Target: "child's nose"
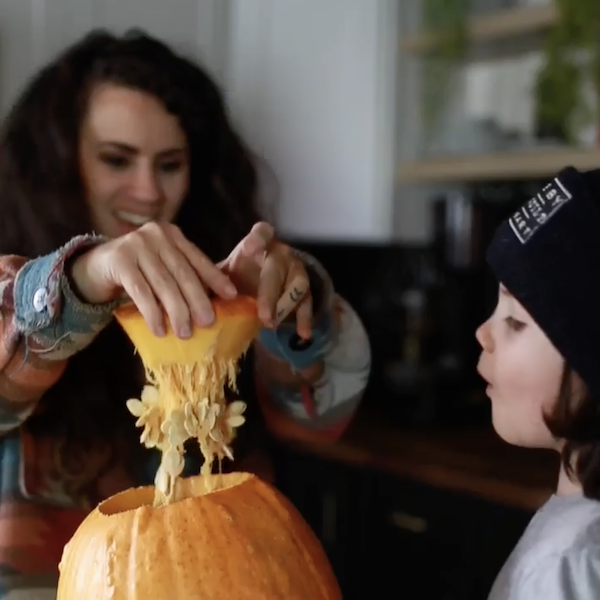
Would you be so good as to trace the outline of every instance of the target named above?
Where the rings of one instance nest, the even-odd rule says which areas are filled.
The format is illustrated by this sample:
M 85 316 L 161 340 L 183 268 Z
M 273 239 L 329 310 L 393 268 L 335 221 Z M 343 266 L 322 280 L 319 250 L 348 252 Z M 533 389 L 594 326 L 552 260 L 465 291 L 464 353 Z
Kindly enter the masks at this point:
M 484 351 L 489 353 L 493 352 L 494 346 L 493 338 L 492 336 L 490 322 L 491 321 L 487 320 L 476 330 L 476 338 L 478 342 Z

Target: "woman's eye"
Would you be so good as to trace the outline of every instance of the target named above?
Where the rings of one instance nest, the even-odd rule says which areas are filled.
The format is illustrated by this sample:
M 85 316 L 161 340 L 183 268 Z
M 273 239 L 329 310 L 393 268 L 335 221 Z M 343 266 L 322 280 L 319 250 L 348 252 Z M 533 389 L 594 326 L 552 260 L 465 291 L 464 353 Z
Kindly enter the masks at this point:
M 163 163 L 160 167 L 161 171 L 165 172 L 166 173 L 174 173 L 180 171 L 183 167 L 183 163 L 179 161 L 175 162 L 173 162 Z
M 101 160 L 106 164 L 116 169 L 123 169 L 129 166 L 130 162 L 127 158 L 120 156 L 116 156 L 106 155 L 101 157 Z
M 509 316 L 505 318 L 505 321 L 507 325 L 511 330 L 516 331 L 520 331 L 524 328 L 526 324 L 525 323 L 514 318 Z

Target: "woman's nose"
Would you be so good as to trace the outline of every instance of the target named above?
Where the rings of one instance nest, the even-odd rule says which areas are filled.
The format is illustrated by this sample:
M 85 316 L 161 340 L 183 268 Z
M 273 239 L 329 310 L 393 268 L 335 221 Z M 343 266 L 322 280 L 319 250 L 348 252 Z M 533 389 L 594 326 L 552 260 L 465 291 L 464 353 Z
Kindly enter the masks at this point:
M 152 202 L 160 199 L 161 191 L 156 175 L 153 169 L 145 167 L 140 167 L 135 174 L 135 179 L 133 183 L 133 193 L 137 200 Z
M 486 320 L 476 331 L 476 338 L 483 350 L 489 353 L 493 352 L 494 348 L 493 336 L 492 336 L 490 320 Z

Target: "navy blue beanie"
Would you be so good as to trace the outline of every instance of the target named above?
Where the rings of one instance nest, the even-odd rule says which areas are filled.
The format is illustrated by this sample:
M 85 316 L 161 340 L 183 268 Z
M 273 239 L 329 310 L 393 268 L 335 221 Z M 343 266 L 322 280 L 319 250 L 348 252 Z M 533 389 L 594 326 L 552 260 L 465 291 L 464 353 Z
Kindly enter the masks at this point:
M 499 227 L 488 249 L 487 260 L 497 278 L 526 309 L 565 359 L 567 363 L 583 380 L 592 394 L 600 400 L 600 169 L 581 173 L 570 167 L 564 169 Z

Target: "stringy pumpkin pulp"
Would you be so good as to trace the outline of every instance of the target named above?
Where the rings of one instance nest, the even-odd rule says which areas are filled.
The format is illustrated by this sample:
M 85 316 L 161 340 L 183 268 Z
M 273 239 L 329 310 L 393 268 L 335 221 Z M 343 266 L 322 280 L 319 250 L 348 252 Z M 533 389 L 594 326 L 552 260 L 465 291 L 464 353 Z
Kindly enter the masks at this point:
M 178 484 L 184 465 L 184 443 L 191 438 L 196 438 L 204 459 L 202 475 L 211 474 L 215 459 L 233 458 L 230 445 L 235 436 L 235 429 L 244 423 L 245 404 L 239 400 L 227 405 L 225 394 L 226 387 L 236 391 L 237 364 L 258 332 L 260 326 L 254 299 L 241 296 L 229 301 L 218 299 L 212 300 L 216 319 L 210 328 L 195 328 L 191 338 L 181 340 L 169 328 L 165 337 L 157 337 L 151 332 L 142 316 L 135 307 L 128 306 L 117 311 L 116 318 L 134 344 L 144 365 L 148 383 L 144 388 L 139 399 L 130 399 L 127 403 L 128 409 L 137 419 L 137 426 L 142 427 L 141 442 L 148 448 L 156 447 L 163 454 L 155 479 L 156 493 L 153 505 L 160 506 L 176 500 Z M 212 478 L 204 478 L 208 485 Z

